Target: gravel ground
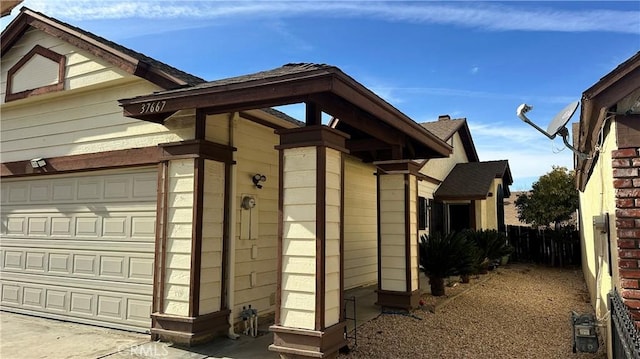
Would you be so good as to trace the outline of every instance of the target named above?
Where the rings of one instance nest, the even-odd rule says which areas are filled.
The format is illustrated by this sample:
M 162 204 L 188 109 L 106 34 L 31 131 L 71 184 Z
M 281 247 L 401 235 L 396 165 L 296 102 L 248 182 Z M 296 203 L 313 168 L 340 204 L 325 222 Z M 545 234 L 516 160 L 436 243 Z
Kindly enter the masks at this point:
M 383 314 L 357 328 L 358 346 L 349 345 L 352 349 L 348 355 L 342 354 L 340 358 L 484 358 L 579 358 L 607 358 L 603 351 L 602 338 L 599 353 L 572 353 L 572 339 L 571 310 L 581 313 L 593 313 L 580 269 L 557 269 L 525 264 L 512 264 L 473 279 L 470 284 L 462 284 L 446 289 L 447 297 L 435 298 L 428 293 L 423 294 L 424 307 L 410 313 L 398 314 Z

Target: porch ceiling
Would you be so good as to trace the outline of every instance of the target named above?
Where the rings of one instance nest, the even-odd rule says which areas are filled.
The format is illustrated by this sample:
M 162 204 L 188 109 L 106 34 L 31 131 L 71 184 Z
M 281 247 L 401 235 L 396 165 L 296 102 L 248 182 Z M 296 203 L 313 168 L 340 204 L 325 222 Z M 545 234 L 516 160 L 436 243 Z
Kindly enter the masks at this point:
M 452 151 L 451 146 L 415 122 L 410 118 L 334 66 L 314 64 L 288 64 L 279 68 L 247 75 L 209 82 L 185 88 L 160 92 L 144 96 L 120 100 L 125 116 L 158 123 L 162 123 L 175 112 L 184 109 L 198 109 L 207 114 L 224 113 L 299 103 L 305 103 L 307 107 L 305 123 L 309 125 L 321 125 L 320 113 L 324 112 L 339 119 L 337 129 L 352 136 L 347 142 L 347 149 L 354 155 L 366 161 L 371 161 L 447 157 Z

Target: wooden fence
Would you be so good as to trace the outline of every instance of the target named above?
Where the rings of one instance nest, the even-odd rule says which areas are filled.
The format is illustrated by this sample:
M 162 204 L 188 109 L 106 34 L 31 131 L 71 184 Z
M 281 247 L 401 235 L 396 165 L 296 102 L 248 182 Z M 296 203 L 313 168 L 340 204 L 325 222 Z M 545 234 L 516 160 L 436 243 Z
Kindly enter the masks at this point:
M 552 266 L 581 266 L 581 261 L 580 239 L 578 231 L 565 229 L 557 230 L 552 230 L 548 229 L 544 230 L 520 226 L 507 226 L 508 243 L 515 249 L 509 259 L 518 262 L 532 262 Z

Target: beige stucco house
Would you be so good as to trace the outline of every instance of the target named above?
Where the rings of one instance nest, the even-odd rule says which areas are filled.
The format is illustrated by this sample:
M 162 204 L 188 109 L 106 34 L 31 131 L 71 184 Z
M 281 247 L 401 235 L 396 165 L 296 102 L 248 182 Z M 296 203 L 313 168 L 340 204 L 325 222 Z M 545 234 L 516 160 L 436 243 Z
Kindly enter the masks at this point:
M 640 153 L 640 55 L 639 52 L 606 75 L 583 93 L 581 115 L 578 130 L 578 136 L 574 138 L 575 145 L 585 156 L 576 158 L 575 164 L 580 201 L 580 229 L 582 245 L 582 266 L 585 278 L 598 319 L 605 324 L 605 335 L 610 359 L 614 357 L 611 339 L 612 323 L 610 315 L 611 307 L 606 295 L 614 289 L 618 292 L 636 324 L 640 328 Z
M 493 204 L 511 181 L 507 166 L 490 173 L 490 183 L 479 193 L 463 198 L 438 197 L 436 189 L 446 183 L 457 163 L 478 162 L 466 124 L 449 135 L 439 136 L 417 123 L 333 65 L 292 64 L 253 74 L 209 82 L 40 13 L 24 8 L 1 34 L 0 135 L 1 157 L 0 298 L 3 310 L 148 333 L 154 338 L 193 345 L 217 335 L 233 334 L 243 307 L 251 305 L 263 317 L 271 316 L 275 342 L 270 348 L 285 356 L 333 357 L 344 344 L 343 294 L 346 289 L 377 284 L 378 305 L 403 308 L 415 307 L 419 293 L 418 264 L 419 202 L 466 203 L 472 218 L 498 211 Z M 307 109 L 302 123 L 271 107 L 303 102 Z M 497 227 L 498 219 L 476 220 L 476 226 Z M 322 123 L 323 112 L 339 120 L 328 126 Z M 456 159 L 435 164 L 454 152 Z

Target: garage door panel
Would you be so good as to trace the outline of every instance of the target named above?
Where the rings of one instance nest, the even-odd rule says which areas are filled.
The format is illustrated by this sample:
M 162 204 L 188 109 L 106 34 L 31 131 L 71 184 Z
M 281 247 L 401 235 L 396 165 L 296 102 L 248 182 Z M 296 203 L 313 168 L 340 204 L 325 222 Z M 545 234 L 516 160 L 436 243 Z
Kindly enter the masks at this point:
M 123 318 L 124 309 L 122 297 L 107 296 L 105 295 L 99 295 L 97 298 L 97 304 L 98 306 L 97 311 L 99 316 L 103 316 L 115 318 Z
M 24 286 L 23 289 L 23 305 L 25 306 L 37 308 L 44 308 L 44 292 L 43 288 Z
M 36 202 L 46 202 L 50 200 L 50 185 L 44 182 L 42 183 L 37 183 L 30 186 L 29 196 L 29 200 L 31 203 Z
M 26 224 L 26 217 L 22 216 L 14 216 L 6 218 L 2 217 L 2 223 L 7 223 L 3 227 L 3 234 L 9 235 L 20 236 L 26 235 L 26 230 L 25 232 L 26 227 L 25 222 Z
M 71 288 L 49 284 L 37 285 L 12 282 L 4 282 L 1 287 L 3 308 L 10 311 L 39 315 L 69 320 L 74 318 L 79 322 L 104 325 L 125 329 L 129 329 L 141 331 L 148 331 L 151 311 L 151 303 L 147 297 L 130 293 L 126 293 L 103 290 L 91 290 L 83 288 Z
M 52 201 L 55 202 L 62 203 L 66 202 L 70 202 L 74 200 L 75 186 L 75 182 L 71 180 L 66 180 L 57 180 L 51 184 L 52 190 Z
M 28 187 L 26 184 L 19 183 L 13 184 L 8 188 L 7 198 L 9 204 L 16 203 L 24 203 L 28 202 Z
M 40 272 L 44 273 L 47 269 L 47 259 L 48 255 L 44 252 L 26 252 L 25 271 L 29 271 Z
M 20 271 L 24 270 L 24 252 L 16 250 L 3 250 L 3 269 L 10 270 L 16 270 Z
M 71 260 L 72 256 L 67 253 L 48 253 L 48 273 L 57 276 L 67 274 L 71 274 Z
M 13 305 L 11 304 L 19 305 L 21 302 L 21 296 L 20 292 L 21 290 L 20 286 L 13 284 L 5 283 L 1 283 L 1 298 L 2 304 L 7 305 Z
M 27 221 L 27 234 L 30 236 L 46 236 L 49 234 L 48 223 L 49 222 L 47 217 L 29 217 Z
M 96 295 L 92 293 L 87 293 L 77 292 L 71 291 L 70 308 L 70 313 L 82 316 L 88 315 L 89 316 L 95 316 L 97 312 L 95 307 L 96 301 L 95 299 Z
M 128 297 L 126 303 L 127 307 L 126 312 L 126 317 L 127 321 L 140 323 L 148 325 L 150 315 L 151 311 L 151 303 L 146 300 L 142 300 L 132 297 Z
M 135 212 L 120 212 L 116 211 L 97 213 L 78 214 L 67 217 L 62 217 L 54 211 L 48 216 L 41 212 L 38 214 L 6 213 L 1 221 L 7 225 L 3 227 L 3 233 L 7 238 L 16 237 L 45 237 L 53 239 L 57 237 L 68 237 L 80 240 L 86 239 L 95 240 L 123 240 L 143 242 L 153 242 L 155 238 L 155 216 L 149 214 L 150 210 Z
M 64 217 L 51 217 L 51 236 L 63 236 L 70 237 L 73 235 L 72 226 L 71 221 L 72 223 L 72 218 Z
M 8 272 L 3 274 L 2 282 L 7 283 L 12 282 L 17 283 L 21 283 L 25 285 L 38 286 L 48 285 L 53 283 L 58 286 L 78 289 L 95 290 L 104 290 L 110 293 L 126 293 L 142 295 L 151 295 L 152 289 L 148 285 L 141 283 L 122 282 L 112 281 L 103 281 L 87 278 L 69 276 L 63 277 L 59 276 L 57 277 L 47 276 L 29 273 Z
M 73 240 L 66 238 L 2 238 L 2 247 L 12 250 L 16 250 L 20 248 L 45 249 L 58 249 L 68 251 L 72 250 L 79 251 L 83 250 L 95 252 L 105 251 L 116 252 L 147 253 L 154 250 L 154 243 L 150 242 L 132 242 L 119 239 L 107 242 L 100 240 L 85 239 L 81 240 Z
M 51 289 L 45 289 L 45 309 L 60 312 L 66 312 L 69 310 L 68 303 L 69 301 L 68 296 L 68 292 L 59 290 Z
M 5 216 L 11 215 L 15 217 L 18 216 L 28 216 L 50 214 L 50 217 L 70 217 L 74 215 L 106 215 L 110 216 L 114 213 L 123 212 L 138 213 L 147 213 L 150 211 L 155 211 L 155 203 L 101 203 L 80 204 L 76 203 L 70 204 L 64 204 L 62 203 L 53 205 L 48 202 L 46 205 L 40 204 L 30 204 L 11 205 L 3 206 L 2 214 Z
M 0 250 L 0 298 L 3 308 L 16 312 L 145 332 L 149 331 L 153 282 L 157 172 L 155 168 L 120 171 L 107 171 L 60 176 L 10 180 L 0 182 L 2 206 L 0 216 L 2 243 Z
M 45 281 L 57 280 L 63 278 L 86 279 L 91 280 L 121 283 L 144 284 L 150 283 L 153 278 L 153 255 L 149 253 L 136 253 L 107 252 L 99 254 L 88 252 L 84 254 L 75 254 L 52 250 L 48 253 L 32 252 L 30 248 L 20 251 L 3 249 L 4 259 L 2 269 L 3 279 L 12 279 L 18 274 L 27 274 L 40 276 Z M 29 264 L 25 258 L 35 258 L 34 264 Z
M 18 205 L 53 201 L 63 203 L 86 203 L 90 200 L 96 202 L 119 202 L 156 201 L 156 186 L 157 176 L 156 172 L 136 173 L 129 171 L 131 173 L 117 174 L 89 175 L 73 177 L 67 177 L 32 179 L 28 181 L 17 181 L 3 184 L 2 195 L 2 203 Z
M 154 261 L 152 257 L 148 257 L 146 258 L 141 256 L 139 257 L 129 257 L 129 272 L 128 277 L 132 280 L 138 280 L 146 282 L 153 280 L 153 265 Z

